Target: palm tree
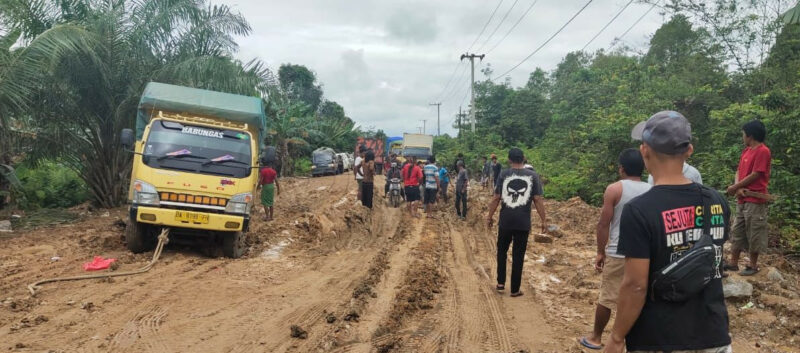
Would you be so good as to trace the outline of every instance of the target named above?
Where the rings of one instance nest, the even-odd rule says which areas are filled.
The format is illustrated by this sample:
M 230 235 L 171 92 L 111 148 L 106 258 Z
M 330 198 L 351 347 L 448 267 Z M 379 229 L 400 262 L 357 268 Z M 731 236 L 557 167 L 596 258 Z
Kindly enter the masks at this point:
M 29 128 L 36 137 L 30 140 L 28 156 L 32 158 L 57 158 L 79 173 L 86 182 L 95 201 L 101 206 L 112 207 L 121 204 L 125 199 L 131 156 L 122 151 L 119 141 L 119 130 L 133 126 L 138 99 L 147 82 L 156 81 L 241 94 L 261 96 L 268 92 L 267 69 L 258 61 L 243 63 L 231 58 L 238 48 L 232 36 L 248 34 L 251 29 L 243 17 L 224 5 L 207 6 L 203 0 L 75 0 L 67 2 L 59 0 L 13 0 L 0 3 L 0 22 L 22 36 L 18 41 L 27 49 L 43 38 L 48 40 L 50 61 L 30 60 L 25 63 L 24 71 L 45 73 L 48 79 L 42 79 L 21 94 L 24 98 L 3 95 L 4 80 L 0 72 L 0 105 L 4 99 L 17 106 L 20 100 L 29 102 L 23 116 L 34 123 Z

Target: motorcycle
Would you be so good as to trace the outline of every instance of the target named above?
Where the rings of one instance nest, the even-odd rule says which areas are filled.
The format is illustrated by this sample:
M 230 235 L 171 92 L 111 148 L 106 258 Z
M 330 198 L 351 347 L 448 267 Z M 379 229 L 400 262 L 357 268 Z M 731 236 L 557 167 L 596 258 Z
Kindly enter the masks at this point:
M 401 190 L 401 180 L 397 178 L 394 178 L 390 180 L 389 197 L 390 205 L 395 208 L 399 207 L 402 199 Z

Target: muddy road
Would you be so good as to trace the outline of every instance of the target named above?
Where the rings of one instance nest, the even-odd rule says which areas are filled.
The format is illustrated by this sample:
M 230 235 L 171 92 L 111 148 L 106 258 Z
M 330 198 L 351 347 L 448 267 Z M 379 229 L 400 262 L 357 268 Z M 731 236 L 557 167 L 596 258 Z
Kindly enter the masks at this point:
M 0 351 L 39 352 L 575 352 L 582 352 L 575 339 L 590 330 L 600 277 L 593 271 L 594 243 L 593 230 L 598 211 L 580 201 L 547 202 L 550 223 L 558 227 L 552 243 L 529 243 L 525 264 L 522 297 L 514 298 L 493 291 L 495 235 L 482 226 L 489 191 L 473 190 L 470 196 L 470 214 L 466 221 L 457 220 L 450 204 L 441 206 L 434 219 L 410 219 L 399 209 L 387 208 L 380 189 L 376 191 L 375 209 L 370 212 L 356 204 L 356 182 L 349 176 L 283 180 L 283 193 L 276 198 L 276 220 L 269 223 L 254 219 L 249 236 L 249 250 L 245 258 L 234 260 L 209 256 L 206 248 L 172 242 L 150 272 L 132 277 L 47 284 L 32 298 L 25 286 L 39 279 L 83 273 L 80 266 L 96 255 L 117 258 L 119 271 L 137 269 L 148 262 L 152 253 L 135 255 L 126 251 L 122 238 L 126 209 L 92 211 L 76 207 L 79 220 L 69 224 L 16 232 L 0 238 Z M 783 281 L 768 279 L 766 270 L 748 281 L 755 287 L 752 297 L 728 301 L 735 352 L 800 352 L 800 301 L 795 266 L 771 255 L 765 261 L 782 273 Z M 375 183 L 382 190 L 383 179 Z

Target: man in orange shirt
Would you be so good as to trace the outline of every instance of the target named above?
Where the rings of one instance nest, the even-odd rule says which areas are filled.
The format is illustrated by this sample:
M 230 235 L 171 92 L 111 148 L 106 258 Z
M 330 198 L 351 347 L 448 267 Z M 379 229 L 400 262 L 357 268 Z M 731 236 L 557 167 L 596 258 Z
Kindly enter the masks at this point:
M 739 274 L 743 276 L 750 276 L 756 274 L 759 270 L 757 261 L 760 253 L 766 250 L 768 245 L 768 236 L 767 221 L 768 207 L 766 199 L 747 195 L 748 191 L 762 194 L 766 194 L 771 172 L 771 152 L 764 142 L 766 135 L 766 129 L 763 123 L 757 120 L 753 120 L 742 126 L 742 136 L 745 147 L 740 158 L 735 183 L 727 188 L 728 194 L 737 196 L 737 208 L 736 217 L 731 230 L 732 244 L 732 255 L 730 261 L 725 265 L 725 269 L 731 271 L 738 271 L 738 261 L 742 250 L 748 250 L 750 263 Z
M 418 217 L 416 204 L 420 201 L 420 182 L 423 177 L 421 168 L 416 165 L 416 158 L 410 157 L 409 164 L 408 162 L 402 171 L 402 175 L 404 184 L 404 189 L 409 212 L 411 216 Z

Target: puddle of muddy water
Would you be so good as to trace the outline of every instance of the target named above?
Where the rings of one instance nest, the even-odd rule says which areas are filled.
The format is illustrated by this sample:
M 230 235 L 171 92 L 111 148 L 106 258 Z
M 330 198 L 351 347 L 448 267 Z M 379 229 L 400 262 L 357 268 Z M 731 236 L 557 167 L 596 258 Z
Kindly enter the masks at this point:
M 263 251 L 260 256 L 266 259 L 278 259 L 282 252 L 285 247 L 290 244 L 290 240 L 286 239 L 281 241 L 277 244 L 273 245 L 272 247 L 268 249 Z

